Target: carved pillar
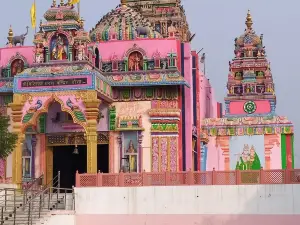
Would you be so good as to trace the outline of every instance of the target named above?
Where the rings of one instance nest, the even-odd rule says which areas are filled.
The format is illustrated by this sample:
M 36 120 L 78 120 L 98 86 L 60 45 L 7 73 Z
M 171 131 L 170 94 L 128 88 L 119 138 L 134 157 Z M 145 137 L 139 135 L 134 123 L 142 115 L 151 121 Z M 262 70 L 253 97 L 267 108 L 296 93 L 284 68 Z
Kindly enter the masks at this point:
M 36 148 L 37 140 L 36 135 L 32 135 L 32 139 L 31 141 L 32 147 L 32 151 L 31 166 L 31 177 L 34 178 L 35 178 L 35 160 Z
M 22 96 L 17 94 L 15 94 L 13 103 L 10 103 L 9 106 L 11 108 L 12 128 L 12 132 L 16 134 L 18 137 L 15 148 L 12 155 L 13 160 L 12 165 L 13 166 L 12 177 L 13 183 L 17 184 L 19 188 L 21 187 L 22 183 L 22 157 L 23 143 L 25 139 L 25 135 L 22 131 L 22 111 L 24 103 L 22 100 Z
M 109 173 L 113 173 L 115 172 L 114 167 L 114 147 L 115 139 L 115 135 L 113 131 L 110 131 L 109 134 Z
M 224 168 L 226 171 L 230 170 L 230 160 L 229 143 L 229 136 L 218 136 L 216 140 L 217 147 L 218 146 L 220 146 L 221 150 L 222 148 L 224 159 Z
M 84 99 L 84 103 L 86 107 L 86 112 L 85 110 L 87 123 L 86 127 L 86 131 L 87 153 L 87 173 L 97 173 L 97 120 L 99 113 L 99 106 L 101 102 L 97 97 L 97 92 L 95 91 L 89 91 L 91 92 L 87 92 L 86 98 Z
M 122 160 L 123 156 L 122 143 L 122 133 L 120 133 L 117 139 L 118 141 L 119 148 L 119 152 L 120 156 L 119 155 L 120 158 L 119 171 L 122 169 Z

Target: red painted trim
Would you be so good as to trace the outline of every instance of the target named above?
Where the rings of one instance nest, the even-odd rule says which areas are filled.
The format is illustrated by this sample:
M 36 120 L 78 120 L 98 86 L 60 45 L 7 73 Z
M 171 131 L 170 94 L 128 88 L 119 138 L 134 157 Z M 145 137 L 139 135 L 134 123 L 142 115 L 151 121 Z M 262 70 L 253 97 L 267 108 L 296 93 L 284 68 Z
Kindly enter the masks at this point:
M 287 134 L 286 137 L 286 161 L 287 169 L 292 169 L 292 136 L 289 134 Z

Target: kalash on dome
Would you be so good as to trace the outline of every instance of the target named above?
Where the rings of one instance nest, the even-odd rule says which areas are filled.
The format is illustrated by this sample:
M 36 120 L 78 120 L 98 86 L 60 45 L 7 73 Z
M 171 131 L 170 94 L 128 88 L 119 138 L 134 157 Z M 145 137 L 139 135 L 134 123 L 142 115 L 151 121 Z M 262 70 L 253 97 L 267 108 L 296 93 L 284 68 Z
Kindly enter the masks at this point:
M 195 64 L 198 60 L 197 54 L 191 51 L 190 43 L 195 35 L 191 35 L 180 0 L 145 1 L 130 0 L 124 1 L 115 9 L 105 15 L 89 33 L 84 30 L 84 23 L 76 9 L 70 2 L 61 1 L 59 5 L 53 0 L 53 4 L 46 12 L 33 41 L 34 46 L 24 46 L 25 35 L 15 35 L 11 26 L 9 30 L 7 47 L 1 49 L 1 59 L 0 102 L 2 112 L 11 116 L 11 131 L 18 135 L 18 141 L 14 153 L 2 162 L 6 167 L 4 176 L 13 183 L 20 184 L 24 180 L 45 175 L 45 182 L 50 182 L 59 170 L 61 175 L 61 187 L 71 187 L 75 181 L 75 173 L 118 172 L 180 171 L 192 168 L 199 169 L 192 150 L 200 153 L 200 144 L 195 139 L 200 130 L 199 109 L 199 98 L 196 94 L 199 89 L 200 79 Z

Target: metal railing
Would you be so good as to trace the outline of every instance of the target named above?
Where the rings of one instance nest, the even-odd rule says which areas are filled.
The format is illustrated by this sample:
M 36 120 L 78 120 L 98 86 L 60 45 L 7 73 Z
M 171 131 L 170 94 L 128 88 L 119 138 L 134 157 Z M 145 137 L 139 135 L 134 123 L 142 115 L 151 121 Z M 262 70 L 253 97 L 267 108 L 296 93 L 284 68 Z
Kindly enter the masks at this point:
M 53 187 L 48 187 L 42 191 L 37 195 L 33 198 L 28 201 L 24 207 L 19 207 L 19 204 L 14 204 L 11 211 L 5 209 L 4 205 L 1 209 L 1 225 L 6 224 L 11 224 L 15 225 L 18 224 L 31 225 L 50 215 L 51 210 L 74 210 L 74 193 L 73 189 L 69 189 Z M 71 194 L 68 193 L 71 192 Z
M 60 171 L 49 183 L 44 186 L 41 186 L 42 182 L 41 183 L 42 176 L 36 179 L 25 189 L 14 189 L 10 188 L 0 189 L 0 206 L 1 212 L 0 217 L 0 225 L 7 224 L 23 224 L 29 225 L 34 224 L 44 217 L 50 216 L 49 212 L 52 210 L 74 210 L 74 193 L 73 189 L 60 188 Z

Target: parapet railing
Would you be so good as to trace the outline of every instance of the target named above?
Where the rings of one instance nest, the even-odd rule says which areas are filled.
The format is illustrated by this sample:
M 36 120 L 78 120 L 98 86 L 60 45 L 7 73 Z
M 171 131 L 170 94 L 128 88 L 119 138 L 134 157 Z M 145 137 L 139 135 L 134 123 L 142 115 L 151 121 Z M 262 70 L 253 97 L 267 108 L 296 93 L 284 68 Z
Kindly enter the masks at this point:
M 131 173 L 112 173 L 82 174 L 76 173 L 76 187 L 126 187 L 149 186 L 171 186 L 194 185 L 238 185 L 261 184 L 300 184 L 300 169 L 270 170 L 248 170 L 240 171 L 242 170 L 226 171 L 215 171 L 217 170 L 201 172 L 197 171 L 169 172 L 153 172 Z

